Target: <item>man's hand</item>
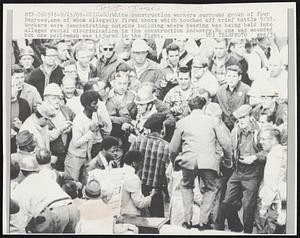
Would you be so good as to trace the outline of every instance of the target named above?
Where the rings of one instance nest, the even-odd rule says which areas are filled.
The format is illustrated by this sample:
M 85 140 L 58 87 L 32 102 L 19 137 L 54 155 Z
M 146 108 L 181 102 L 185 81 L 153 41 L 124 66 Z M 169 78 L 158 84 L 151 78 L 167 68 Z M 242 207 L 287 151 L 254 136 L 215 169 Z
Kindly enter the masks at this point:
M 72 122 L 70 121 L 66 121 L 62 127 L 58 129 L 60 130 L 61 134 L 66 133 L 70 131 L 72 126 Z
M 241 163 L 247 164 L 251 164 L 258 158 L 254 155 L 250 155 L 252 156 L 241 156 L 239 160 Z
M 125 122 L 124 125 L 123 123 L 121 129 L 124 131 L 130 131 L 133 126 L 130 124 Z
M 12 126 L 17 129 L 20 129 L 22 125 L 22 123 L 19 119 L 19 118 L 16 117 L 16 119 L 15 117 L 12 123 Z
M 98 123 L 96 123 L 92 122 L 90 125 L 89 129 L 94 133 L 98 130 L 99 126 Z
M 179 106 L 175 106 L 173 107 L 169 110 L 173 113 L 181 114 L 183 111 L 181 107 Z

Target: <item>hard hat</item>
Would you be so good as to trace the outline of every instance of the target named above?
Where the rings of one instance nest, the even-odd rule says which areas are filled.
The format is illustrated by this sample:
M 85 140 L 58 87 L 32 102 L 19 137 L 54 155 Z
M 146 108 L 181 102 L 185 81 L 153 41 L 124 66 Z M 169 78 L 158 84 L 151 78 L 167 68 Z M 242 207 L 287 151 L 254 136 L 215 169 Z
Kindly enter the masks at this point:
M 150 50 L 150 46 L 144 41 L 146 40 L 141 39 L 137 39 L 133 41 L 132 46 L 132 52 L 141 52 L 148 51 Z
M 21 48 L 20 50 L 19 59 L 24 56 L 27 55 L 29 55 L 33 57 L 35 56 L 33 49 L 29 46 L 24 47 L 26 48 Z
M 31 155 L 26 155 L 28 156 L 24 156 L 20 161 L 20 169 L 24 171 L 31 171 L 35 172 L 39 171 L 38 163 L 37 162 L 35 156 Z
M 62 96 L 62 91 L 58 84 L 54 83 L 51 83 L 47 85 L 44 91 L 44 95 L 43 93 L 44 96 L 49 95 Z

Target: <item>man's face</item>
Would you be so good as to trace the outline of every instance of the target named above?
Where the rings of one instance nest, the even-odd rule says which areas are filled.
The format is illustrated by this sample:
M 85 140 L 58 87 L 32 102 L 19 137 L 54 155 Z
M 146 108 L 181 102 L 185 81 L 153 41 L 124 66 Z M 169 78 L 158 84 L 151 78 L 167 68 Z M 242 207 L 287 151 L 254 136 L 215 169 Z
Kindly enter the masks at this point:
M 111 58 L 114 52 L 114 45 L 110 44 L 103 44 L 101 47 L 101 51 L 103 54 L 103 56 L 107 59 Z
M 96 100 L 92 102 L 91 103 L 88 107 L 87 105 L 87 109 L 91 112 L 97 112 L 98 108 L 98 100 Z
M 148 53 L 147 51 L 144 51 L 140 52 L 133 52 L 133 59 L 137 64 L 144 65 L 145 61 L 146 63 L 146 58 Z
M 108 93 L 108 88 L 106 86 L 105 82 L 101 81 L 98 81 L 98 83 L 93 85 L 93 89 L 97 92 L 98 92 L 102 99 L 105 99 Z
M 228 70 L 226 74 L 226 75 L 225 79 L 227 83 L 230 86 L 228 87 L 234 88 L 236 87 L 241 78 L 241 76 L 237 74 L 239 73 L 237 72 L 232 70 Z
M 262 114 L 259 119 L 259 122 L 260 128 L 265 128 L 274 126 L 273 125 L 273 123 L 272 122 L 268 122 L 267 119 L 268 116 L 264 114 Z
M 217 59 L 218 58 L 223 58 L 225 55 L 227 51 L 226 42 L 224 41 L 219 41 L 221 42 L 216 42 L 215 45 L 214 49 L 214 53 Z
M 46 55 L 44 56 L 42 56 L 43 62 L 46 66 L 53 67 L 56 63 L 57 55 L 57 51 L 55 49 L 51 49 L 47 48 L 46 51 Z
M 179 46 L 180 50 L 180 52 L 184 51 L 185 50 L 186 42 L 187 44 L 187 39 L 183 39 L 177 38 L 178 39 L 174 39 L 174 43 L 175 43 Z
M 22 66 L 26 69 L 27 69 L 31 68 L 34 61 L 34 58 L 30 55 L 25 55 L 21 57 L 19 61 Z
M 190 88 L 191 84 L 191 80 L 190 76 L 188 72 L 186 73 L 179 72 L 178 77 L 178 83 L 179 87 L 183 90 L 186 90 Z
M 268 49 L 271 45 L 271 42 L 269 38 L 265 38 L 260 42 L 258 42 L 258 44 L 265 53 L 267 53 Z
M 91 56 L 91 60 L 93 58 L 96 52 L 94 51 L 96 51 L 95 47 L 95 43 L 93 41 L 89 40 L 90 41 L 86 41 L 85 44 L 87 45 L 88 51 L 89 49 Z
M 235 47 L 232 47 L 232 51 L 237 55 L 241 57 L 244 57 L 246 53 L 246 51 L 244 42 L 241 41 L 237 43 L 233 46 Z
M 15 82 L 12 80 L 11 85 L 11 100 L 17 99 L 16 98 L 18 94 L 18 89 Z
M 281 70 L 281 66 L 279 61 L 273 60 L 271 61 L 269 61 L 269 66 L 270 76 L 272 77 L 276 77 L 280 74 Z
M 144 114 L 147 110 L 147 108 L 148 104 L 137 104 L 137 110 L 139 115 L 140 115 Z
M 69 58 L 68 47 L 66 43 L 62 42 L 61 42 L 59 43 L 58 43 L 57 47 L 57 51 L 58 57 L 61 61 L 65 61 Z
M 46 95 L 45 97 L 44 95 L 44 100 L 52 105 L 57 109 L 59 108 L 61 98 L 60 100 L 60 96 L 56 95 Z
M 272 147 L 276 141 L 276 139 L 271 136 L 269 131 L 263 131 L 260 136 L 260 142 L 262 146 L 263 150 L 268 151 L 270 151 Z
M 84 68 L 90 67 L 89 66 L 91 58 L 91 52 L 88 50 L 79 50 L 77 53 L 76 57 L 79 64 Z
M 22 73 L 15 73 L 12 75 L 12 79 L 14 82 L 16 86 L 18 91 L 22 90 L 24 85 L 25 76 L 24 72 L 20 72 Z
M 241 129 L 246 129 L 250 124 L 250 116 L 248 115 L 244 115 L 246 116 L 239 117 L 238 120 L 238 124 Z
M 177 50 L 175 51 L 169 51 L 168 55 L 168 59 L 171 64 L 171 65 L 176 66 L 178 65 L 179 61 L 179 51 Z
M 75 64 L 70 64 L 72 65 L 68 65 L 64 67 L 63 72 L 65 76 L 75 79 L 77 76 L 77 69 Z
M 115 77 L 114 88 L 117 93 L 121 95 L 125 95 L 124 94 L 127 90 L 128 88 L 129 78 L 127 73 L 125 72 L 118 72 L 119 76 L 117 76 Z
M 192 66 L 192 78 L 199 79 L 203 78 L 202 77 L 205 73 L 207 69 L 206 67 L 205 67 L 201 64 L 195 61 Z
M 74 96 L 75 88 L 76 90 L 75 84 L 75 80 L 66 80 L 62 85 L 62 90 L 66 98 L 71 98 Z
M 273 102 L 273 98 L 268 96 L 262 96 L 261 98 L 262 102 L 262 106 L 265 108 L 270 108 L 270 106 L 271 106 Z
M 105 157 L 109 160 L 115 160 L 118 156 L 118 146 L 112 146 L 111 148 L 105 151 Z

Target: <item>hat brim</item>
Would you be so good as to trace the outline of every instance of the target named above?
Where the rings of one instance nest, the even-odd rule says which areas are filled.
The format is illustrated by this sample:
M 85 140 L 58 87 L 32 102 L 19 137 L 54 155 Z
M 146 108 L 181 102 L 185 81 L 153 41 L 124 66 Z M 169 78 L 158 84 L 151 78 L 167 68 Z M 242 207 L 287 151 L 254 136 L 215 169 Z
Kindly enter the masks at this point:
M 152 102 L 156 99 L 156 97 L 152 97 L 154 98 L 144 101 L 139 101 L 135 99 L 134 102 L 137 104 L 146 104 Z
M 84 197 L 90 198 L 93 199 L 100 199 L 101 191 L 100 191 L 97 193 L 91 193 L 88 191 L 86 191 L 86 187 L 84 187 L 82 191 Z

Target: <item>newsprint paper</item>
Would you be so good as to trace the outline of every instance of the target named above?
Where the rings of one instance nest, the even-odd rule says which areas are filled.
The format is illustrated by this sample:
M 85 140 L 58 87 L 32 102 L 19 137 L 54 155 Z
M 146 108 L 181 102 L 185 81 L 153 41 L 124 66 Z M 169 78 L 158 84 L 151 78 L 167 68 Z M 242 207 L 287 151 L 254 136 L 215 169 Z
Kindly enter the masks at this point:
M 297 214 L 296 198 L 297 177 L 296 72 L 296 3 L 265 3 L 213 4 L 4 4 L 3 19 L 3 152 L 3 231 L 7 234 L 41 233 L 88 234 L 157 234 L 180 235 L 296 234 Z

